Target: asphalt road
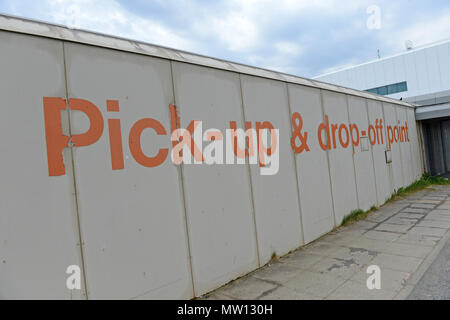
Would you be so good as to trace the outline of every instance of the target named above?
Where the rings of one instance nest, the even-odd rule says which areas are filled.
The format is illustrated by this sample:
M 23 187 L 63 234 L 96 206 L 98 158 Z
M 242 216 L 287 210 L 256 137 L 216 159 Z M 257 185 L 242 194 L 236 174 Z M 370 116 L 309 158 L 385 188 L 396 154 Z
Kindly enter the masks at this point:
M 408 298 L 411 300 L 450 300 L 450 241 L 449 239 L 441 251 L 438 256 L 423 276 Z

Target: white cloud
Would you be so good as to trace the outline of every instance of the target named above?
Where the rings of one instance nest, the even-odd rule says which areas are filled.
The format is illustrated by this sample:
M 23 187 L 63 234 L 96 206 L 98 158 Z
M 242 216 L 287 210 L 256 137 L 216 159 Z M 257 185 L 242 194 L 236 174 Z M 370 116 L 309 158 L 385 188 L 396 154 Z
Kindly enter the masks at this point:
M 300 17 L 305 14 L 305 10 L 314 9 L 327 14 L 342 14 L 345 12 L 353 12 L 363 5 L 359 2 L 342 5 L 341 1 L 335 0 L 229 0 L 226 5 L 224 10 L 216 12 L 211 16 L 211 12 L 203 12 L 204 16 L 199 18 L 194 24 L 193 30 L 200 35 L 210 38 L 217 38 L 229 51 L 236 52 L 249 52 L 257 49 L 266 41 L 265 37 L 272 27 L 282 23 L 287 18 Z M 290 48 L 285 47 L 279 49 L 284 50 L 299 50 L 291 46 Z M 283 42 L 279 44 L 283 47 Z
M 277 50 L 281 55 L 290 56 L 298 56 L 300 53 L 301 55 L 301 49 L 299 45 L 291 42 L 277 42 L 275 45 L 275 46 Z
M 303 50 L 298 44 L 291 42 L 278 42 L 274 44 L 275 51 L 271 54 L 263 55 L 253 55 L 248 58 L 249 63 L 268 69 L 273 70 L 279 71 L 292 74 L 300 74 L 300 67 L 296 66 L 295 59 L 302 55 Z
M 409 27 L 404 28 L 397 33 L 393 39 L 395 39 L 398 41 L 391 41 L 390 45 L 395 48 L 404 49 L 404 44 L 407 39 L 413 41 L 414 46 L 418 46 L 450 38 L 450 12 L 447 11 L 438 16 L 434 18 L 436 19 L 416 23 Z
M 243 51 L 251 49 L 258 45 L 259 41 L 259 34 L 258 27 L 249 19 L 236 13 L 231 13 L 224 18 L 212 18 L 208 21 L 202 23 L 199 27 L 208 30 L 218 37 L 221 42 L 231 51 Z
M 340 14 L 348 12 L 354 12 L 360 8 L 367 6 L 367 1 L 346 1 L 344 2 L 340 0 L 275 0 L 277 1 L 269 0 L 230 0 L 231 7 L 243 14 L 261 18 L 261 14 L 264 17 L 271 18 L 275 15 L 296 15 L 306 10 L 311 9 L 319 10 L 324 14 Z
M 374 0 L 345 1 L 337 0 L 223 0 L 219 1 L 189 0 L 154 0 L 150 6 L 145 1 L 114 0 L 0 0 L 0 6 L 9 13 L 124 37 L 251 64 L 292 73 L 309 75 L 331 70 L 329 66 L 335 64 L 338 68 L 370 59 L 379 47 L 384 55 L 404 50 L 404 41 L 410 38 L 416 46 L 450 36 L 450 12 L 442 9 L 443 5 L 408 4 L 406 0 L 396 1 L 376 0 L 382 11 L 382 29 L 370 32 L 366 27 L 367 14 L 366 9 Z M 423 13 L 419 8 L 426 8 Z
M 130 38 L 170 47 L 187 50 L 195 50 L 195 45 L 178 33 L 170 29 L 167 25 L 163 25 L 147 19 L 142 18 L 125 10 L 119 3 L 113 0 L 48 0 L 45 6 L 45 9 L 51 21 L 69 26 L 69 27 L 86 29 L 118 36 Z M 41 8 L 45 5 L 41 4 Z

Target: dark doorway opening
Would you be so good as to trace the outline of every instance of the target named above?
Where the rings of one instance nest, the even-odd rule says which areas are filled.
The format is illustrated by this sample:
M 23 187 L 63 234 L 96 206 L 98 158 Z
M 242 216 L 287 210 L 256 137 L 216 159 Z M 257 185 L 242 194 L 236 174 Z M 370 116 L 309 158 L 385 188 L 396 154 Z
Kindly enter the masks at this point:
M 436 176 L 443 176 L 450 177 L 450 118 L 442 118 L 440 119 L 436 119 L 423 121 L 424 139 L 429 174 Z

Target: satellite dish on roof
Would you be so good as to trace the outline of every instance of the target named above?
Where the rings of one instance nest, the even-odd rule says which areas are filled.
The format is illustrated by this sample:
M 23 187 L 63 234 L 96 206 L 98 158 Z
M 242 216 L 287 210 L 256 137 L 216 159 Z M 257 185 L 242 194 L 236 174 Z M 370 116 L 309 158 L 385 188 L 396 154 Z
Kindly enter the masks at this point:
M 407 40 L 406 42 L 405 40 L 405 45 L 407 51 L 408 49 L 408 51 L 413 49 L 413 42 L 411 40 Z

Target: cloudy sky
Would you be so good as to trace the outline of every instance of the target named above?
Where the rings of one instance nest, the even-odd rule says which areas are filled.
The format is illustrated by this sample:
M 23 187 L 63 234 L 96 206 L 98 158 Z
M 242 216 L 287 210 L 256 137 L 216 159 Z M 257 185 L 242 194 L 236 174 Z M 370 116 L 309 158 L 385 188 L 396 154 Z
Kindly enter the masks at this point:
M 410 40 L 417 46 L 444 39 L 450 38 L 450 0 L 378 0 L 214 0 L 0 0 L 0 13 L 22 16 L 125 37 L 266 68 L 272 69 L 307 77 L 311 77 L 340 68 L 376 59 L 378 48 L 382 57 L 405 50 L 405 41 Z

